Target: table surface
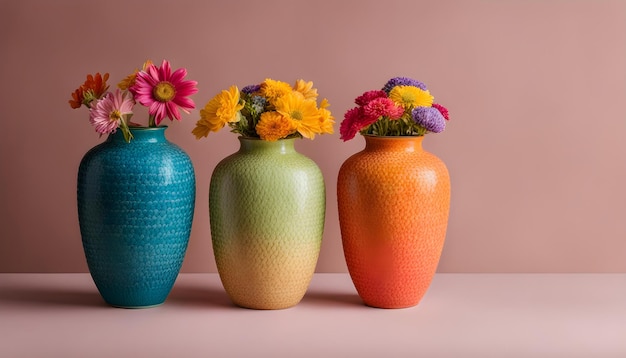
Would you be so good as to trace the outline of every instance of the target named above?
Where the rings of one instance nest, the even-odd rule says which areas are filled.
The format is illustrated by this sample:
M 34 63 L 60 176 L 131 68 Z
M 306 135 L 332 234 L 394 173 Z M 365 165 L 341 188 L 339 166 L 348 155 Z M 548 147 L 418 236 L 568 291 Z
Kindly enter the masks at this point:
M 428 292 L 417 307 L 402 309 L 380 309 L 364 306 L 347 274 L 316 274 L 304 298 L 297 306 L 283 310 L 265 311 L 240 308 L 233 305 L 224 291 L 217 274 L 181 274 L 165 304 L 149 309 L 124 309 L 109 307 L 101 299 L 89 274 L 6 274 L 0 274 L 0 357 L 278 357 L 609 357 L 626 357 L 626 274 L 437 274 Z

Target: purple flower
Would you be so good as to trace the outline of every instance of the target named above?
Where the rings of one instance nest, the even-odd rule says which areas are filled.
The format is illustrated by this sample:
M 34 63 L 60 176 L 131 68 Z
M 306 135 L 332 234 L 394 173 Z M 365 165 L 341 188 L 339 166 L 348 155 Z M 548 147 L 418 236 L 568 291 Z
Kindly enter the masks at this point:
M 259 91 L 261 86 L 262 85 L 256 84 L 258 85 L 249 85 L 244 87 L 241 91 L 242 92 L 247 94 L 251 94 Z
M 433 107 L 437 109 L 443 116 L 446 120 L 449 120 L 449 112 L 447 108 L 439 104 L 435 103 L 433 103 L 432 106 Z
M 404 77 L 396 77 L 391 79 L 386 83 L 382 89 L 384 91 L 388 94 L 395 87 L 399 85 L 409 86 L 413 86 L 421 89 L 426 91 L 426 86 L 423 82 L 415 80 L 410 78 Z
M 445 128 L 446 124 L 445 119 L 442 114 L 437 108 L 433 107 L 415 107 L 412 112 L 412 118 L 416 123 L 424 128 L 429 132 L 438 133 L 442 132 Z

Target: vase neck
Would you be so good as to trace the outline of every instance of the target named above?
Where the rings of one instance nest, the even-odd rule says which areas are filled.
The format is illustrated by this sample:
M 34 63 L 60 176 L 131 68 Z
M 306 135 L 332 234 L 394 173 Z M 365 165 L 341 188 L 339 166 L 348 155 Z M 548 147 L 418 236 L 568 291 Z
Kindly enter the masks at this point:
M 414 152 L 423 151 L 422 143 L 425 136 L 364 136 L 366 143 L 366 149 L 374 151 L 382 150 L 385 151 L 391 151 Z
M 133 136 L 133 139 L 131 139 L 130 143 L 140 143 L 144 142 L 148 143 L 165 142 L 166 140 L 165 135 L 165 131 L 167 128 L 167 126 L 162 126 L 158 127 L 129 127 L 130 131 Z M 114 133 L 109 135 L 108 141 L 115 142 L 126 142 L 124 138 L 123 133 L 120 128 Z
M 268 152 L 284 154 L 295 152 L 295 138 L 286 139 L 282 139 L 275 141 L 270 141 L 262 140 L 257 138 L 239 137 L 240 145 L 240 152 Z

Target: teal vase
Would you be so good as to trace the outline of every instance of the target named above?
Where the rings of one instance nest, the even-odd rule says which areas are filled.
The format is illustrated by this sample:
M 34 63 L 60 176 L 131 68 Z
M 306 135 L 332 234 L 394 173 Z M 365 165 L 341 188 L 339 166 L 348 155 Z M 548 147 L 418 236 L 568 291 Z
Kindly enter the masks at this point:
M 156 306 L 164 302 L 172 288 L 179 272 L 186 252 L 193 218 L 195 198 L 195 174 L 189 157 L 182 149 L 167 140 L 165 136 L 166 127 L 151 128 L 130 128 L 134 138 L 127 144 L 120 130 L 110 135 L 106 141 L 88 151 L 81 161 L 78 174 L 78 213 L 83 246 L 90 273 L 103 299 L 109 304 L 117 307 L 136 308 Z
M 216 166 L 211 178 L 209 194 L 210 224 L 214 254 L 220 278 L 225 290 L 236 305 L 254 309 L 281 309 L 293 306 L 300 302 L 307 289 L 316 267 L 323 235 L 325 212 L 325 187 L 322 174 L 315 162 L 294 150 L 294 139 L 285 139 L 272 142 L 257 139 L 240 137 L 240 150 L 227 157 Z

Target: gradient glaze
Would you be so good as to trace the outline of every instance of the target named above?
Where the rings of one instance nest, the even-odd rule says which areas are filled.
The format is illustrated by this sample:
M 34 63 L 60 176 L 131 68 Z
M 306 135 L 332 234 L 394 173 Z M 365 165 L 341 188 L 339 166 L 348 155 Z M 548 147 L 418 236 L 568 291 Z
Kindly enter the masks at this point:
M 423 150 L 422 145 L 423 137 L 385 137 L 365 136 L 366 146 L 364 150 L 348 158 L 339 170 L 337 191 L 339 219 L 345 258 L 353 283 L 366 305 L 383 308 L 399 308 L 417 305 L 427 290 L 435 273 L 443 247 L 446 233 L 450 202 L 450 181 L 448 171 L 444 163 L 434 155 Z
M 209 201 L 212 242 L 218 271 L 225 290 L 236 305 L 257 309 L 281 309 L 296 305 L 304 296 L 316 267 L 322 239 L 325 215 L 325 187 L 322 174 L 315 162 L 294 150 L 294 138 L 272 142 L 240 137 L 240 150 L 221 161 L 216 167 L 211 177 Z

